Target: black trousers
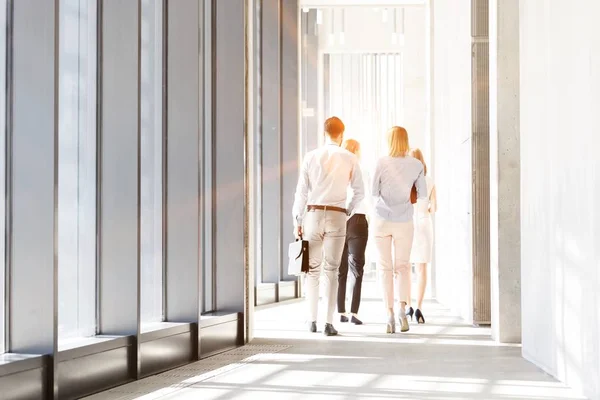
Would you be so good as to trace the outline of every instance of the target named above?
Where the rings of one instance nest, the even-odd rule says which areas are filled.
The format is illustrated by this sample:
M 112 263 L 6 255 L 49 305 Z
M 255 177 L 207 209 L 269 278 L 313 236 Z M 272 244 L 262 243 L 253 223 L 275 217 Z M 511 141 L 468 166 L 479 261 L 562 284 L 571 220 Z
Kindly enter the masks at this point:
M 350 271 L 350 286 L 352 293 L 351 308 L 350 313 L 358 313 L 361 297 L 362 282 L 364 273 L 365 257 L 365 252 L 368 239 L 368 223 L 365 214 L 354 214 L 347 222 L 346 239 L 339 271 L 338 280 L 338 313 L 345 313 L 346 309 L 345 305 L 346 291 L 349 269 Z

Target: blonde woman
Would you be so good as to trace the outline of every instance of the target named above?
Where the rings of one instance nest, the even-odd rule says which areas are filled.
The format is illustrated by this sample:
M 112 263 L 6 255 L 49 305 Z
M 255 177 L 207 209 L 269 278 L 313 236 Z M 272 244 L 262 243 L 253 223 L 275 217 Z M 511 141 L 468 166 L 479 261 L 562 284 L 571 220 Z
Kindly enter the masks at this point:
M 338 283 L 337 306 L 341 322 L 350 322 L 356 325 L 361 325 L 362 321 L 358 318 L 357 314 L 360 306 L 362 283 L 364 272 L 365 258 L 365 254 L 368 238 L 368 224 L 367 217 L 368 213 L 368 195 L 357 205 L 353 213 L 347 221 L 345 244 L 338 274 Z M 342 147 L 357 156 L 360 162 L 360 143 L 353 139 L 349 139 L 343 142 Z M 346 313 L 346 292 L 348 277 L 350 278 L 350 290 L 352 294 L 350 309 L 350 313 Z M 347 199 L 352 198 L 353 191 L 351 187 L 348 187 Z M 365 175 L 365 171 L 363 168 L 363 182 L 368 182 Z
M 417 302 L 417 307 L 416 311 L 410 306 L 406 315 L 412 319 L 413 314 L 419 324 L 425 324 L 425 319 L 422 312 L 423 300 L 427 282 L 427 264 L 431 262 L 433 245 L 433 226 L 431 216 L 437 209 L 437 202 L 434 182 L 431 176 L 427 174 L 427 167 L 422 153 L 420 149 L 416 148 L 411 150 L 409 154 L 423 164 L 425 179 L 427 187 L 427 199 L 418 199 L 415 208 L 413 221 L 414 225 L 414 235 L 411 253 L 411 263 L 415 264 L 418 278 L 418 282 L 416 298 Z M 412 300 L 409 290 L 409 302 Z
M 406 314 L 406 306 L 409 299 L 410 283 L 410 255 L 413 238 L 413 206 L 410 200 L 411 187 L 416 186 L 418 199 L 427 199 L 427 191 L 423 164 L 414 158 L 407 155 L 410 149 L 407 131 L 403 127 L 395 126 L 387 132 L 389 155 L 378 160 L 373 177 L 372 192 L 375 201 L 372 225 L 372 232 L 377 252 L 377 268 L 383 294 L 383 299 L 387 314 L 386 333 L 395 333 L 394 294 L 398 301 L 398 317 L 401 333 L 409 330 Z

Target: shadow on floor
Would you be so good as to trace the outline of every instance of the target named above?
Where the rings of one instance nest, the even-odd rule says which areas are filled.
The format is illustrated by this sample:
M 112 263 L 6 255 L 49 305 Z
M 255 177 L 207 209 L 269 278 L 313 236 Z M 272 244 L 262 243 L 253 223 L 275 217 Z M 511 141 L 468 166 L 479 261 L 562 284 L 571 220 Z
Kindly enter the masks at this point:
M 491 340 L 490 329 L 470 326 L 450 314 L 448 310 L 433 301 L 426 302 L 424 309 L 427 320 L 425 326 L 412 323 L 409 333 L 385 335 L 380 301 L 366 295 L 359 313 L 365 324 L 360 326 L 336 323 L 340 336 L 330 337 L 308 332 L 304 318 L 305 302 L 297 301 L 274 307 L 262 308 L 255 313 L 255 339 L 248 346 L 116 389 L 93 397 L 99 399 L 200 399 L 205 400 L 264 399 L 427 399 L 554 400 L 583 398 L 541 371 L 521 357 L 521 347 L 514 345 L 498 345 Z

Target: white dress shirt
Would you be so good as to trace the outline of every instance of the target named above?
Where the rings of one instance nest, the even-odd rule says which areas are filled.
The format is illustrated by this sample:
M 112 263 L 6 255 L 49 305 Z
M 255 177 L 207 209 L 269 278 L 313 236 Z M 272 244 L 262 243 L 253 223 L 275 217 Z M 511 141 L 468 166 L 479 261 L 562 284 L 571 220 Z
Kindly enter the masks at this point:
M 293 217 L 298 225 L 302 225 L 302 221 L 308 205 L 332 206 L 346 208 L 348 214 L 352 213 L 357 205 L 363 200 L 365 192 L 361 169 L 356 155 L 342 148 L 337 144 L 329 142 L 323 146 L 306 154 L 303 161 L 296 190 L 293 208 Z M 352 197 L 347 205 L 347 192 L 349 183 L 352 189 Z

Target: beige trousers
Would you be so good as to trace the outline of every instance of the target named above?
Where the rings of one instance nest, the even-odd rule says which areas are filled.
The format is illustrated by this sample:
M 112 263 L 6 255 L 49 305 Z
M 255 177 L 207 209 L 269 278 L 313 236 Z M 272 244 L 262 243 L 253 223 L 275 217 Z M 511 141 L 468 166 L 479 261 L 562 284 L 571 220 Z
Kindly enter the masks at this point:
M 375 216 L 372 226 L 372 236 L 374 240 L 377 252 L 377 258 L 376 262 L 379 280 L 382 290 L 384 303 L 386 308 L 393 308 L 394 304 L 394 294 L 399 302 L 408 302 L 408 297 L 410 289 L 410 256 L 413 238 L 413 224 L 412 220 L 407 222 L 391 222 Z
M 332 323 L 336 302 L 338 286 L 338 281 L 337 277 L 345 242 L 347 216 L 343 212 L 334 211 L 314 210 L 306 213 L 303 222 L 304 239 L 309 241 L 309 271 L 305 279 L 307 301 L 309 309 L 308 316 L 310 322 L 317 321 L 321 267 L 323 265 L 326 302 L 327 308 L 326 323 Z

